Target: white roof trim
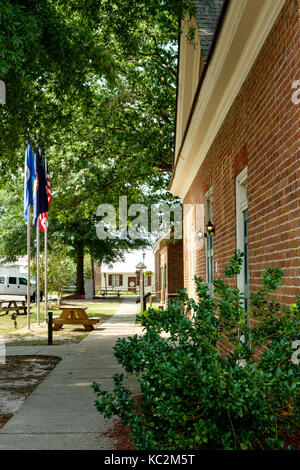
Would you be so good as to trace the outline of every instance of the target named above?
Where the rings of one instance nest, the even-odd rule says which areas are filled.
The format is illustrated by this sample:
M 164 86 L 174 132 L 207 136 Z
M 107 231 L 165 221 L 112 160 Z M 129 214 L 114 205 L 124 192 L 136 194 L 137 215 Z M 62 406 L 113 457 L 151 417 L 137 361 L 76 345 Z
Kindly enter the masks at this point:
M 183 199 L 187 193 L 234 100 L 242 86 L 268 35 L 276 21 L 284 5 L 287 0 L 231 0 L 229 5 L 215 50 L 208 68 L 183 147 L 179 156 L 175 173 L 169 190 L 175 195 Z

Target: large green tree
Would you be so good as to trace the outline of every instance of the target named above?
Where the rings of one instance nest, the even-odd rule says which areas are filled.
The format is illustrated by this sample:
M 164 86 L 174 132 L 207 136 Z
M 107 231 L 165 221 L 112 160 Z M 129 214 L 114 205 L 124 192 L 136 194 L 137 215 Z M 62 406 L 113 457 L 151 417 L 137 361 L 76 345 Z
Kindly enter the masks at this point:
M 57 204 L 50 205 L 49 216 L 49 228 L 48 232 L 49 246 L 49 253 L 59 251 L 62 245 L 69 247 L 68 254 L 74 261 L 77 267 L 76 283 L 77 293 L 84 293 L 84 257 L 86 253 L 95 260 L 108 264 L 125 259 L 123 254 L 133 249 L 143 248 L 149 244 L 149 240 L 117 239 L 110 239 L 100 240 L 97 235 L 96 229 L 99 219 L 91 209 L 89 213 L 85 211 L 83 206 L 74 205 L 71 196 L 67 199 L 65 208 L 61 210 L 59 201 L 60 193 L 57 191 Z M 26 254 L 26 226 L 23 219 L 22 195 L 20 189 L 14 191 L 12 187 L 10 192 L 0 190 L 0 259 L 7 261 L 15 261 L 18 256 Z M 35 229 L 31 229 L 34 231 L 31 238 L 31 252 L 34 257 L 34 248 Z M 41 237 L 41 251 L 43 251 L 43 241 Z M 72 195 L 72 191 L 66 194 Z M 83 205 L 87 205 L 86 199 Z
M 172 144 L 174 126 L 176 83 L 177 41 L 179 29 L 179 19 L 191 6 L 191 0 L 120 1 L 20 0 L 3 0 L 0 5 L 0 79 L 5 81 L 7 89 L 7 105 L 0 107 L 0 152 L 1 174 L 4 178 L 8 172 L 15 173 L 15 167 L 22 164 L 24 143 L 28 133 L 33 140 L 36 130 L 40 135 L 40 140 L 47 149 L 54 142 L 64 145 L 67 137 L 73 138 L 72 128 L 79 118 L 78 109 L 83 120 L 90 120 L 91 113 L 100 120 L 92 119 L 94 132 L 79 136 L 83 144 L 100 145 L 110 149 L 111 154 L 120 158 L 138 158 L 141 165 L 145 164 L 148 170 L 154 166 L 168 172 L 171 168 Z M 101 134 L 105 130 L 105 141 Z
M 176 94 L 177 41 L 179 30 L 179 20 L 191 7 L 192 2 L 187 0 L 113 1 L 49 0 L 4 0 L 0 5 L 0 78 L 5 81 L 7 88 L 7 105 L 0 107 L 0 164 L 2 185 L 10 195 L 8 199 L 2 194 L 3 204 L 0 247 L 2 255 L 9 257 L 15 256 L 24 240 L 25 229 L 21 211 L 14 208 L 22 206 L 22 194 L 14 188 L 22 185 L 22 172 L 26 137 L 35 138 L 35 131 L 39 131 L 39 144 L 49 163 L 53 198 L 50 214 L 49 235 L 59 243 L 63 240 L 72 248 L 77 259 L 77 289 L 82 290 L 84 252 L 92 253 L 94 258 L 107 261 L 104 256 L 121 256 L 121 251 L 135 247 L 143 242 L 114 240 L 100 241 L 95 236 L 95 212 L 98 204 L 108 202 L 117 205 L 119 195 L 128 195 L 129 201 L 149 204 L 172 199 L 166 190 L 171 172 Z
M 48 0 L 23 0 L 15 1 L 3 0 L 0 4 L 0 78 L 5 81 L 7 92 L 7 104 L 0 107 L 0 121 L 1 125 L 0 146 L 1 176 L 10 172 L 14 173 L 15 167 L 21 160 L 21 149 L 28 134 L 33 138 L 36 130 L 46 136 L 69 125 L 72 116 L 65 112 L 65 103 L 72 98 L 76 102 L 88 102 L 90 82 L 100 77 L 113 82 L 114 69 L 111 58 L 97 39 L 96 26 L 92 28 L 69 7 L 69 2 L 59 2 Z

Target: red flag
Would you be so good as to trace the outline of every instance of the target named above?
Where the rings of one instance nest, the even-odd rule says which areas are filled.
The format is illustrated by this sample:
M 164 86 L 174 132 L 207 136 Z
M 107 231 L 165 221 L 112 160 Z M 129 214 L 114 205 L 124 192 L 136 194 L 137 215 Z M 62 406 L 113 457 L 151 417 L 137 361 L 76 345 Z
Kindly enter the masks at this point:
M 48 169 L 48 165 L 46 161 L 45 162 L 45 173 L 46 185 L 46 189 L 48 201 L 48 206 L 49 208 L 52 199 L 50 181 Z M 46 212 L 39 215 L 39 222 L 40 228 L 43 233 L 45 233 L 45 228 L 49 229 L 48 228 L 48 213 Z
M 43 233 L 45 233 L 45 228 L 49 229 L 48 228 L 48 213 L 46 212 L 47 213 L 40 214 L 39 218 L 39 222 L 40 228 Z
M 48 169 L 48 165 L 46 161 L 45 162 L 45 166 L 46 184 L 46 188 L 48 199 L 48 206 L 49 208 L 52 199 L 50 183 L 50 181 Z

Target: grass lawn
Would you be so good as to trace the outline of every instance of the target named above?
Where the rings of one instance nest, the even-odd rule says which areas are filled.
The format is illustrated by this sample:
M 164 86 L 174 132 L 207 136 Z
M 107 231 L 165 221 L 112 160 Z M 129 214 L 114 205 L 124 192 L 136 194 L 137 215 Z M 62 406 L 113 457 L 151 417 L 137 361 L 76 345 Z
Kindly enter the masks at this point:
M 152 304 L 152 308 L 153 308 L 157 309 L 160 304 L 161 306 L 161 302 L 157 301 L 153 301 Z M 147 303 L 147 308 L 151 307 L 150 306 L 150 303 Z
M 14 322 L 11 318 L 11 313 L 4 316 L 0 316 L 0 338 L 9 340 L 7 344 L 14 345 L 28 345 L 37 346 L 47 344 L 47 326 L 44 322 L 44 305 L 41 304 L 40 320 L 41 328 L 37 327 L 37 308 L 34 304 L 32 307 L 31 320 L 31 332 L 27 332 L 27 316 L 23 315 L 17 317 L 17 329 L 15 329 Z M 86 311 L 88 316 L 101 318 L 100 323 L 96 324 L 96 328 L 111 317 L 116 311 L 120 304 L 117 302 L 108 302 L 90 303 L 82 301 L 66 302 L 63 305 L 78 305 L 87 307 Z M 53 331 L 53 344 L 62 344 L 80 341 L 89 334 L 82 325 L 65 325 L 62 329 L 57 331 Z M 54 315 L 59 315 L 59 309 L 54 307 L 50 303 L 48 311 L 52 311 Z

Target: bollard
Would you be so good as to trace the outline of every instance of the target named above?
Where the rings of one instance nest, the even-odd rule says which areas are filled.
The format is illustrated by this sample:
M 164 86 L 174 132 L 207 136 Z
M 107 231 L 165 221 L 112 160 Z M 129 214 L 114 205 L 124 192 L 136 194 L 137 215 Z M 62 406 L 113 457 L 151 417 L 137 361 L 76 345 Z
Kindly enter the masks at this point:
M 52 345 L 53 333 L 53 327 L 52 322 L 53 316 L 53 312 L 48 312 L 48 345 Z
M 151 292 L 149 292 L 143 296 L 143 310 L 144 312 L 147 308 L 147 298 L 150 297 L 151 297 Z

